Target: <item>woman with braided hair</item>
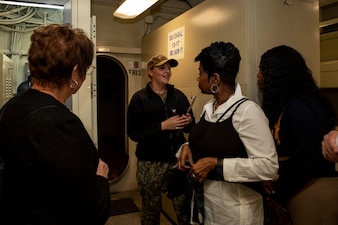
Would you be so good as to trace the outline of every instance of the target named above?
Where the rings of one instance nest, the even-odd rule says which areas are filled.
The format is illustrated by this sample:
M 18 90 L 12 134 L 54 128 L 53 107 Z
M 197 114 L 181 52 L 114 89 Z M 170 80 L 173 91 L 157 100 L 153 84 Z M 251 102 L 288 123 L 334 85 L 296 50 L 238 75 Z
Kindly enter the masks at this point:
M 338 174 L 335 170 L 334 163 L 327 160 L 323 157 L 321 150 L 321 143 L 324 135 L 335 127 L 335 114 L 333 109 L 326 99 L 322 96 L 309 68 L 308 68 L 302 55 L 294 49 L 288 46 L 282 45 L 273 48 L 264 53 L 261 58 L 259 70 L 257 77 L 257 84 L 263 95 L 262 108 L 269 120 L 269 125 L 274 137 L 279 159 L 279 178 L 273 182 L 264 182 L 265 191 L 288 209 L 294 225 L 338 225 Z

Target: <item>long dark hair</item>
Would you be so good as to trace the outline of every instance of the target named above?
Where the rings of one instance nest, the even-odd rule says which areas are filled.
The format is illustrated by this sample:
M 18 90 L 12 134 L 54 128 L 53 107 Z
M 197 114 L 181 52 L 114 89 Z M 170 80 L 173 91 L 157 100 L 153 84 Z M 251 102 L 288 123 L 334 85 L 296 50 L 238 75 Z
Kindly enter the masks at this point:
M 320 92 L 320 90 L 315 81 L 310 70 L 307 66 L 305 61 L 301 54 L 289 46 L 282 45 L 273 48 L 264 53 L 261 57 L 260 66 L 260 70 L 264 80 L 263 95 L 263 102 L 262 107 L 268 119 L 271 129 L 278 120 L 287 102 L 293 97 L 303 98 L 306 96 L 312 96 L 322 102 L 324 107 L 333 115 L 336 115 L 333 108 L 328 101 Z

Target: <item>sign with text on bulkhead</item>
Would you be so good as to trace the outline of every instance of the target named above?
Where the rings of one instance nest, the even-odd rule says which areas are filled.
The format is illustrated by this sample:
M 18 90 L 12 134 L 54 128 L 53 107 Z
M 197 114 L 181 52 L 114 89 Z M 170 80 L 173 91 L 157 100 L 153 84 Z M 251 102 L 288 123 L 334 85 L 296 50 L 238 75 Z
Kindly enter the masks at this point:
M 168 33 L 168 58 L 171 58 L 180 59 L 184 58 L 184 46 L 185 32 L 185 28 L 186 27 L 182 26 Z

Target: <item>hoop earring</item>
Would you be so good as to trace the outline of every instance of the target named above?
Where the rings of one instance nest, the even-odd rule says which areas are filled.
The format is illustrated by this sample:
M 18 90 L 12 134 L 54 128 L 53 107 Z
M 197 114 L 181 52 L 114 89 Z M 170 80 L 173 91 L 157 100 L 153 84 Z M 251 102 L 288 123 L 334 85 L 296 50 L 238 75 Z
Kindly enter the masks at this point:
M 211 88 L 210 89 L 213 94 L 214 94 L 218 93 L 219 89 L 219 86 L 216 84 L 212 84 Z
M 77 88 L 79 84 L 77 80 L 73 80 L 73 81 L 75 84 L 75 86 L 72 86 L 71 82 L 70 85 L 69 85 L 71 89 L 73 89 Z

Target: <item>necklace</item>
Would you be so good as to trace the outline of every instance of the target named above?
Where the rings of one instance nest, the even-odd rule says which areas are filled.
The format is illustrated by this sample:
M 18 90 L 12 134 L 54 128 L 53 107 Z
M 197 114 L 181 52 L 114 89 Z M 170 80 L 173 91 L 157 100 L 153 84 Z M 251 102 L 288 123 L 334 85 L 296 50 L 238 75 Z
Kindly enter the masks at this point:
M 229 92 L 228 90 L 227 93 L 225 93 L 222 95 L 215 96 L 215 102 L 213 104 L 213 112 L 215 112 L 218 107 L 224 103 L 233 95 L 234 91 Z
M 213 104 L 213 112 L 215 112 L 217 108 L 229 99 L 230 98 L 226 98 L 225 101 L 221 101 L 221 103 L 217 103 L 219 102 L 216 100 L 215 101 Z
M 152 85 L 151 83 L 150 86 L 151 88 L 156 94 L 161 95 L 165 94 L 167 91 L 167 89 L 165 85 L 164 90 L 160 91 L 154 90 L 153 86 Z
M 216 100 L 213 104 L 213 112 L 215 112 L 219 105 Z
M 164 91 L 160 91 L 160 92 L 153 90 L 156 94 L 161 95 L 165 94 L 167 92 L 166 88 Z
M 163 94 L 159 95 L 161 98 L 163 102 L 165 102 L 167 97 L 167 90 L 165 90 L 165 92 Z

